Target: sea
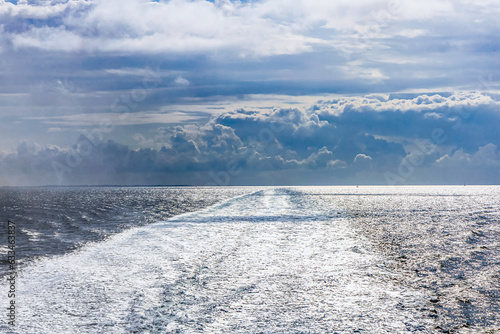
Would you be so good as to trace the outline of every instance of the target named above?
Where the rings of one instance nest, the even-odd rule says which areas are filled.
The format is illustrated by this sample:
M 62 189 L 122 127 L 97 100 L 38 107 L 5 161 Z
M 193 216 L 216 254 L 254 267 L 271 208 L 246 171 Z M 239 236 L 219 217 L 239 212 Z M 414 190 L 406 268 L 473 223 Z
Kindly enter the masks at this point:
M 38 187 L 0 188 L 0 333 L 476 333 L 500 333 L 500 186 L 310 186 L 306 187 Z M 15 265 L 8 263 L 9 235 L 15 234 Z M 13 303 L 15 307 L 13 323 L 10 308 Z

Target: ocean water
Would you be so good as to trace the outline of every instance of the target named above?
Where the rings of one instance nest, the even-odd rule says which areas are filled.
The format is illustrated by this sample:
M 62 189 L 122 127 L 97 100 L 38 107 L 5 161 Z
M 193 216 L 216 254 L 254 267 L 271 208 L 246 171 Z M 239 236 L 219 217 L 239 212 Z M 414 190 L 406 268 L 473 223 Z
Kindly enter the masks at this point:
M 17 322 L 14 329 L 19 333 L 459 333 L 500 333 L 500 187 L 361 187 L 218 188 L 187 188 L 191 193 L 176 203 L 192 208 L 178 214 L 165 214 L 165 219 L 148 213 L 161 204 L 167 212 L 169 204 L 162 204 L 161 196 L 150 205 L 138 193 L 160 191 L 154 188 L 123 188 L 115 200 L 130 192 L 134 200 L 117 203 L 110 199 L 108 218 L 121 213 L 126 225 L 112 224 L 104 230 L 105 237 L 76 242 L 66 249 L 55 252 L 40 251 L 25 260 L 18 273 L 16 292 Z M 88 202 L 71 205 L 67 210 L 91 210 L 96 207 L 103 207 L 102 200 L 91 200 L 107 189 L 94 188 Z M 60 225 L 23 233 L 45 239 L 45 235 L 56 234 Z M 182 202 L 207 197 L 216 204 L 200 203 L 198 209 Z M 78 234 L 91 235 L 77 225 L 71 238 L 65 235 L 64 240 L 79 240 Z M 9 332 L 5 314 L 0 320 L 0 331 Z M 8 287 L 6 282 L 0 282 L 0 293 L 6 295 Z M 1 298 L 0 309 L 7 310 L 7 298 Z M 19 252 L 35 246 L 28 241 Z
M 32 187 L 21 188 L 0 188 L 0 236 L 5 236 L 7 229 L 7 220 L 17 223 L 16 238 L 17 261 L 20 266 L 37 258 L 66 253 L 75 250 L 87 243 L 100 241 L 129 228 L 164 220 L 176 215 L 197 210 L 235 196 L 247 193 L 251 188 L 223 187 Z M 7 237 L 0 237 L 0 254 L 7 252 Z M 3 256 L 0 260 L 0 277 L 6 274 L 7 262 Z

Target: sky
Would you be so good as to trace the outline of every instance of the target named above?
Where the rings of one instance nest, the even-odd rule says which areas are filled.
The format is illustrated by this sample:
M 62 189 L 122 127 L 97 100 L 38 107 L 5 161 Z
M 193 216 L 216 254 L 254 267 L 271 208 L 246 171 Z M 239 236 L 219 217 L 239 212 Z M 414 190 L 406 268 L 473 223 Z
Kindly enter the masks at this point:
M 0 1 L 0 186 L 58 185 L 306 185 L 380 184 L 385 185 L 427 184 L 500 184 L 500 20 L 500 3 L 492 0 L 420 1 L 408 0 L 257 0 L 241 1 L 169 0 L 42 0 Z

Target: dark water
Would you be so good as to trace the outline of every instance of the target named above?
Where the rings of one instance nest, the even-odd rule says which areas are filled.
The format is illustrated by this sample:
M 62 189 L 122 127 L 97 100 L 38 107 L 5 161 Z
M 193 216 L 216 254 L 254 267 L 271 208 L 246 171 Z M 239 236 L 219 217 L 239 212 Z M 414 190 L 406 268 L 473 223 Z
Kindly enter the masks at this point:
M 249 189 L 230 187 L 223 188 L 217 187 L 60 187 L 42 187 L 26 188 L 0 188 L 0 254 L 5 254 L 7 243 L 7 221 L 11 219 L 16 225 L 16 257 L 20 264 L 41 257 L 65 253 L 76 249 L 89 242 L 102 240 L 133 226 L 139 226 L 163 220 L 176 215 L 197 210 L 231 197 L 237 196 L 249 191 Z M 0 258 L 0 276 L 4 275 L 7 267 L 6 257 Z

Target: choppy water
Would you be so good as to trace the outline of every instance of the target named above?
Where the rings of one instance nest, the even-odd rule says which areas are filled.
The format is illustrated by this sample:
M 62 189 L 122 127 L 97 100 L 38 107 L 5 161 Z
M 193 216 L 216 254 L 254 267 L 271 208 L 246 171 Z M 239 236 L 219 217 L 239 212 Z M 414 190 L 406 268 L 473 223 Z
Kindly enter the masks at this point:
M 125 230 L 97 243 L 91 243 L 68 254 L 42 258 L 23 267 L 18 278 L 18 333 L 25 333 L 297 333 L 437 333 L 446 332 L 469 333 L 495 333 L 500 331 L 500 262 L 499 187 L 297 187 L 287 188 L 245 189 L 248 193 L 198 211 L 175 216 L 166 220 Z M 9 328 L 0 321 L 0 330 Z M 6 285 L 1 283 L 0 291 L 6 291 Z M 7 306 L 1 299 L 0 310 Z
M 36 187 L 32 188 L 0 188 L 0 236 L 5 236 L 7 229 L 7 221 L 10 220 L 17 224 L 16 237 L 17 259 L 21 265 L 38 257 L 61 254 L 74 250 L 89 242 L 99 241 L 134 226 L 139 226 L 167 219 L 175 215 L 197 210 L 235 196 L 248 192 L 250 188 L 225 187 L 61 187 Z M 0 237 L 0 255 L 7 251 L 7 237 Z M 0 260 L 0 277 L 5 274 L 7 265 L 3 256 Z

